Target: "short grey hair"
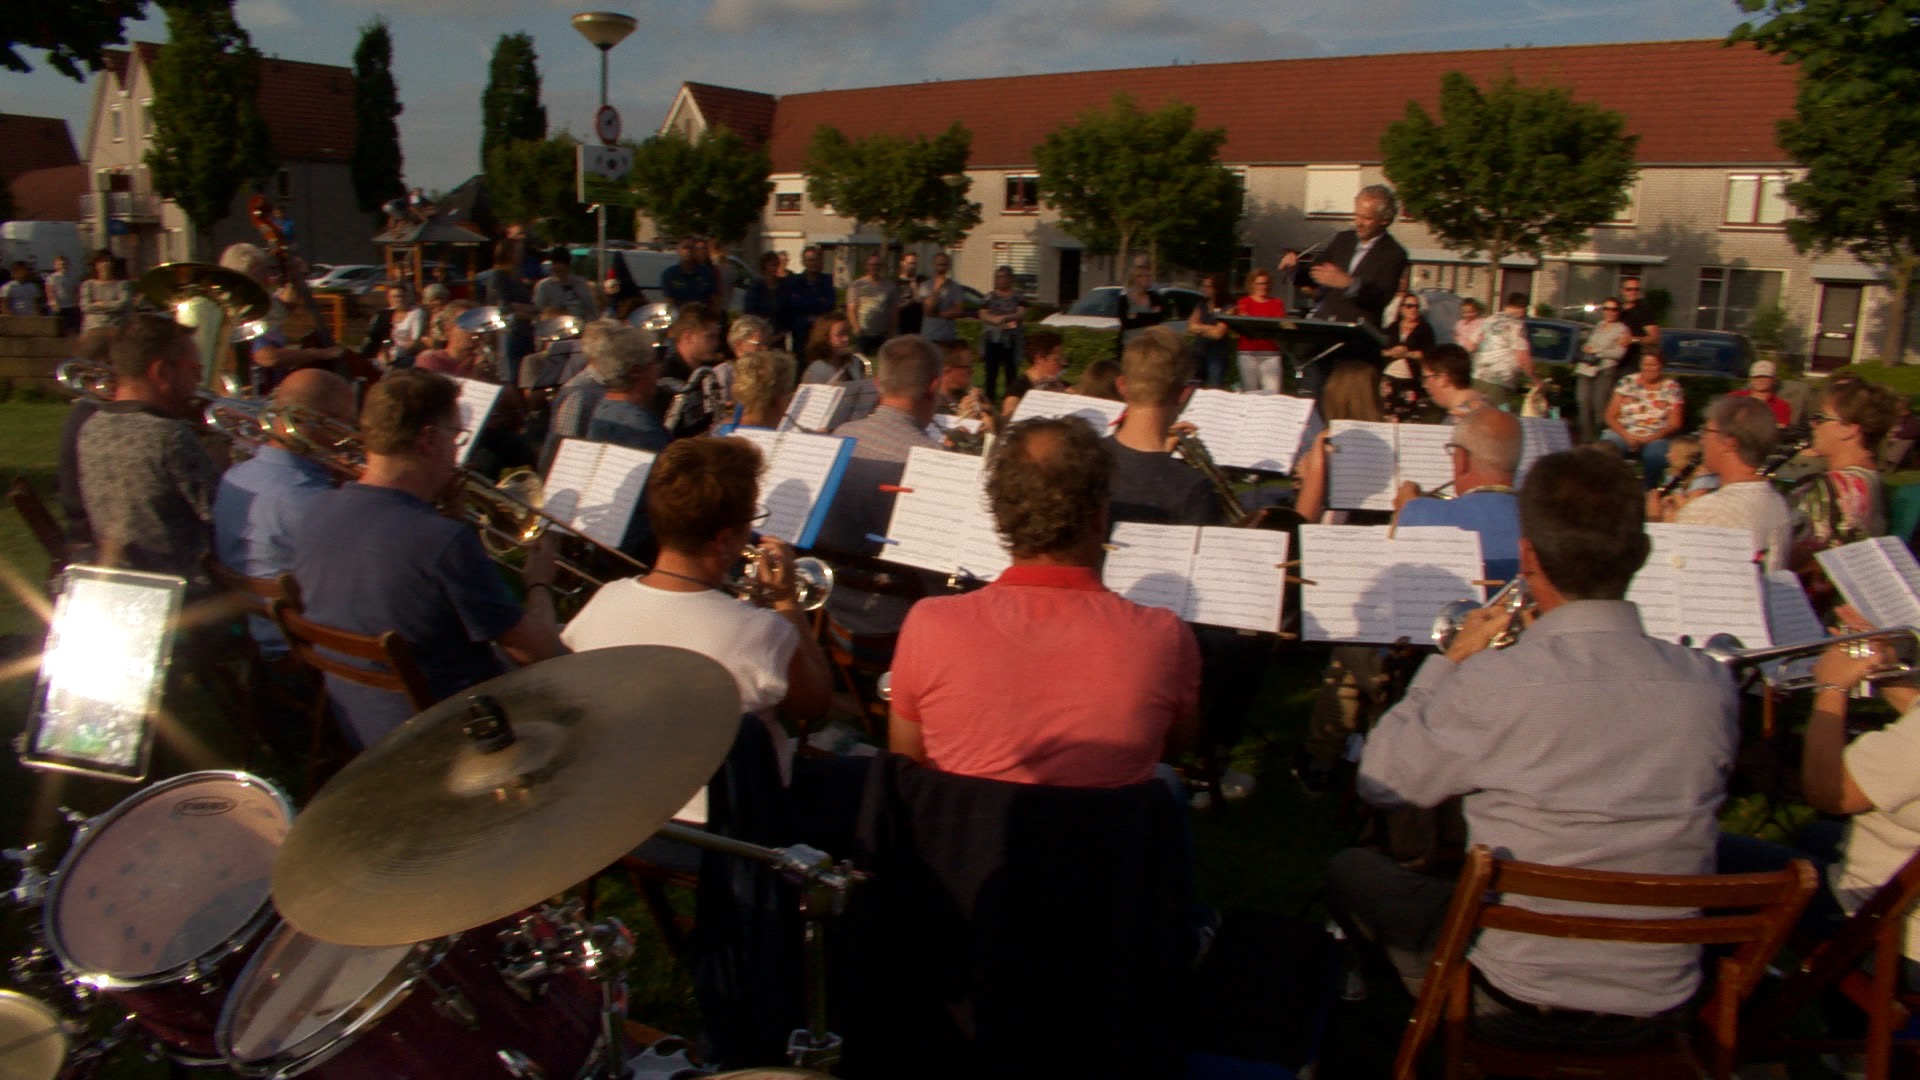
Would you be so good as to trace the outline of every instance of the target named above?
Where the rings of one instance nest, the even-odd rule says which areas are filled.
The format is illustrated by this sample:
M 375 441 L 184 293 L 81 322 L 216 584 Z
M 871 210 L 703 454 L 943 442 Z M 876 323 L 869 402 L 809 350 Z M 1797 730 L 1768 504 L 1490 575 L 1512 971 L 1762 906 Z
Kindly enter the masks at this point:
M 1511 477 L 1516 473 L 1522 453 L 1523 436 L 1520 424 L 1512 415 L 1497 409 L 1487 407 L 1474 410 L 1459 421 L 1454 430 L 1454 442 L 1466 450 L 1473 460 L 1489 471 Z
M 1771 408 L 1765 403 L 1754 398 L 1728 395 L 1717 399 L 1709 405 L 1705 418 L 1706 422 L 1714 425 L 1720 433 L 1732 440 L 1739 459 L 1749 467 L 1760 468 L 1773 451 L 1778 441 L 1778 426 Z
M 616 389 L 626 388 L 636 367 L 642 370 L 655 363 L 653 354 L 637 330 L 616 320 L 600 319 L 588 324 L 581 336 L 581 347 L 588 365 L 606 386 Z
M 443 304 L 450 301 L 451 293 L 447 286 L 438 283 L 434 283 L 426 286 L 422 291 L 421 297 L 423 303 L 439 302 Z
M 727 333 L 727 341 L 730 346 L 757 335 L 764 341 L 770 339 L 773 334 L 773 326 L 765 319 L 755 315 L 740 315 L 734 319 Z
M 748 410 L 769 409 L 783 398 L 793 393 L 796 383 L 797 362 L 791 353 L 778 350 L 764 350 L 736 358 L 732 388 L 735 401 Z
M 875 383 L 883 395 L 915 395 L 928 392 L 943 371 L 944 363 L 939 351 L 930 341 L 919 335 L 903 335 L 887 341 L 880 350 L 876 367 Z
M 1391 188 L 1383 184 L 1372 184 L 1364 187 L 1358 192 L 1357 199 L 1374 201 L 1378 203 L 1389 225 L 1398 218 L 1399 206 L 1396 195 Z

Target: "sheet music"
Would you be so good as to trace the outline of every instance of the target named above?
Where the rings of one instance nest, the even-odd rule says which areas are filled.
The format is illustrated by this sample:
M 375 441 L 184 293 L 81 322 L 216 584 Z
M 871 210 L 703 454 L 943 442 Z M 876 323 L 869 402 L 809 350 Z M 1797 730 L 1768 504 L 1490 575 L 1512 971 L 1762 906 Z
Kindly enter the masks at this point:
M 1415 643 L 1429 641 L 1434 618 L 1448 604 L 1461 599 L 1483 604 L 1486 589 L 1471 583 L 1483 578 L 1484 566 L 1478 532 L 1450 526 L 1419 526 L 1396 529 L 1387 543 L 1394 568 L 1392 593 L 1395 628 L 1392 641 L 1404 636 Z
M 922 447 L 911 448 L 900 486 L 904 489 L 896 498 L 880 558 L 942 573 L 961 571 L 979 580 L 991 580 L 1010 564 L 1010 558 L 1001 545 L 987 503 L 984 486 L 985 458 Z
M 1848 602 L 1876 627 L 1920 625 L 1920 568 L 1898 538 L 1883 537 L 1823 550 L 1815 558 Z
M 1285 532 L 1221 527 L 1172 526 L 1122 523 L 1114 527 L 1102 577 L 1107 587 L 1135 602 L 1172 611 L 1186 621 L 1256 631 L 1279 631 L 1288 541 Z
M 1313 583 L 1301 586 L 1302 636 L 1304 640 L 1390 642 L 1396 637 L 1393 604 L 1393 568 L 1384 526 L 1337 526 L 1303 525 L 1299 529 L 1301 548 L 1301 577 Z
M 734 435 L 748 439 L 761 449 L 767 463 L 760 482 L 760 500 L 768 516 L 758 527 L 759 532 L 798 546 L 808 546 L 825 510 L 830 485 L 837 485 L 838 473 L 850 452 L 852 440 L 843 437 L 798 431 L 777 432 L 739 428 Z
M 1196 526 L 1162 526 L 1125 522 L 1114 525 L 1101 577 L 1108 588 L 1134 602 L 1148 606 L 1164 608 L 1190 621 L 1193 595 L 1192 567 L 1201 529 Z
M 1652 546 L 1647 560 L 1630 585 L 1626 598 L 1640 607 L 1643 626 L 1647 635 L 1678 644 L 1684 635 L 1697 647 L 1716 633 L 1731 633 L 1749 647 L 1760 647 L 1772 642 L 1749 530 L 1708 526 L 1650 523 L 1645 527 Z
M 465 465 L 503 389 L 501 385 L 457 377 L 458 393 L 456 404 L 460 426 L 464 429 L 458 451 L 457 464 Z
M 1766 574 L 1763 579 L 1769 628 L 1773 645 L 1797 645 L 1823 640 L 1828 636 L 1796 574 L 1787 570 L 1778 570 Z M 1777 681 L 1784 678 L 1800 678 L 1808 675 L 1819 658 L 1815 655 L 1763 665 L 1762 670 L 1769 680 Z
M 1516 487 L 1523 483 L 1526 475 L 1535 461 L 1548 454 L 1572 448 L 1571 432 L 1565 420 L 1554 418 L 1519 417 L 1523 440 L 1521 457 L 1514 483 Z
M 1021 398 L 1011 418 L 1011 423 L 1029 419 L 1078 416 L 1092 425 L 1097 433 L 1104 437 L 1118 421 L 1125 408 L 1124 402 L 1053 391 L 1031 390 Z
M 1179 420 L 1194 424 L 1215 462 L 1224 466 L 1280 473 L 1291 472 L 1314 408 L 1310 400 L 1288 396 L 1239 394 L 1222 390 L 1202 389 L 1193 392 Z
M 846 392 L 843 384 L 800 384 L 796 389 L 778 429 L 783 432 L 796 429 L 818 433 L 829 432 L 833 426 Z
M 1330 426 L 1333 455 L 1330 461 L 1329 504 L 1333 508 L 1391 510 L 1398 483 L 1410 480 L 1426 491 L 1435 490 L 1453 479 L 1451 456 L 1443 449 L 1453 436 L 1451 427 L 1443 425 L 1397 424 L 1360 421 L 1334 421 Z
M 578 533 L 611 546 L 620 545 L 639 503 L 655 454 L 610 444 L 570 438 L 562 440 L 546 479 L 545 511 Z

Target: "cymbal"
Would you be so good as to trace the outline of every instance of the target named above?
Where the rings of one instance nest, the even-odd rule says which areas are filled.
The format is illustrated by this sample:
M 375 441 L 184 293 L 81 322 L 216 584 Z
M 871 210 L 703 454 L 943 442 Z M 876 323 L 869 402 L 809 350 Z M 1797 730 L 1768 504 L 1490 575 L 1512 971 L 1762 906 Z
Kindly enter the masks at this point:
M 646 839 L 709 780 L 735 740 L 741 713 L 738 685 L 723 665 L 690 650 L 650 645 L 603 649 L 557 657 L 477 685 L 417 715 L 350 763 L 298 815 L 275 860 L 270 891 L 281 915 L 300 931 L 325 941 L 352 946 L 392 946 L 458 933 L 528 908 L 599 871 Z M 473 734 L 477 712 L 503 715 L 515 741 L 495 751 Z
M 140 293 L 156 305 L 171 306 L 188 295 L 204 295 L 220 303 L 234 321 L 249 321 L 261 319 L 268 314 L 272 303 L 265 287 L 246 274 L 213 264 L 193 262 L 179 262 L 159 265 L 141 275 L 137 283 Z

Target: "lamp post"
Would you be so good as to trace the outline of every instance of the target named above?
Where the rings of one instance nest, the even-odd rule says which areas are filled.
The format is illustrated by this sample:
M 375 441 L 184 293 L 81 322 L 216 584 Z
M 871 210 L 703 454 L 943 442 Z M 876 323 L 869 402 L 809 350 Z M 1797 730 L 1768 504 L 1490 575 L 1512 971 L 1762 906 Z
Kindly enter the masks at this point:
M 636 21 L 632 16 L 613 12 L 585 12 L 572 16 L 571 25 L 600 52 L 599 106 L 604 114 L 608 104 L 608 52 L 636 29 Z M 608 270 L 606 210 L 604 202 L 596 204 L 597 230 L 597 286 L 604 291 Z

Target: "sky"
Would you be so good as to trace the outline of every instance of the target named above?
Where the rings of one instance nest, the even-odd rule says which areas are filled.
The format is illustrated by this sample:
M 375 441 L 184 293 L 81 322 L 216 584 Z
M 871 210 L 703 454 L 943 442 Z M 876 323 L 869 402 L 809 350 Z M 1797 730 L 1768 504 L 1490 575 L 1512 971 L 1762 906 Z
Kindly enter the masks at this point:
M 598 53 L 569 25 L 569 15 L 582 10 L 620 10 L 638 19 L 636 32 L 609 54 L 609 99 L 620 110 L 628 138 L 656 130 L 682 81 L 697 81 L 780 94 L 912 82 L 1188 63 L 1499 47 L 1722 37 L 1742 20 L 1734 0 L 1165 0 L 622 0 L 601 8 L 569 0 L 235 0 L 235 13 L 263 55 L 350 67 L 360 28 L 377 15 L 388 17 L 395 41 L 395 74 L 405 111 L 399 120 L 408 183 L 436 191 L 454 187 L 477 170 L 481 96 L 493 47 L 503 33 L 526 32 L 534 36 L 550 130 L 588 134 L 598 94 Z M 63 77 L 32 50 L 22 50 L 34 73 L 0 72 L 0 112 L 65 118 L 83 154 L 90 87 Z M 128 40 L 165 41 L 165 19 L 154 7 L 146 20 L 128 24 Z M 1275 107 L 1297 107 L 1283 88 L 1276 88 Z

